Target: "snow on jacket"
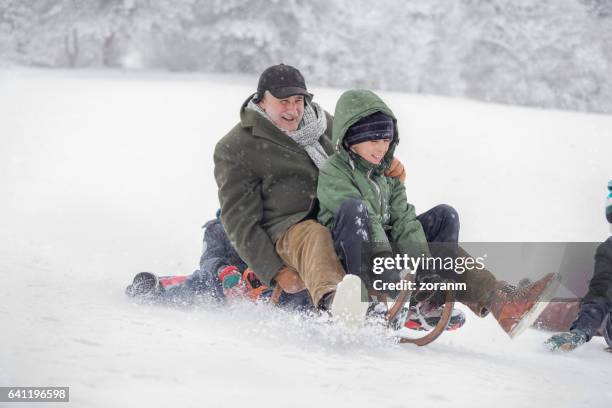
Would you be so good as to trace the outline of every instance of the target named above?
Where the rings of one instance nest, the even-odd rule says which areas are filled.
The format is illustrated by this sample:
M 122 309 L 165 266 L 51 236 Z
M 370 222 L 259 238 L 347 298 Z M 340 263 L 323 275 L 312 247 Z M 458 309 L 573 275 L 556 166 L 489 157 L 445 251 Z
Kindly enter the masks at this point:
M 319 171 L 303 148 L 262 115 L 246 107 L 252 96 L 243 103 L 240 112 L 240 122 L 216 144 L 214 155 L 215 173 L 221 209 L 222 223 L 233 245 L 242 259 L 248 264 L 262 282 L 268 285 L 284 263 L 276 253 L 274 244 L 288 228 L 304 219 L 311 211 L 314 205 Z M 328 131 L 318 139 L 328 155 L 334 152 L 331 142 L 331 117 L 326 113 Z
M 317 191 L 320 207 L 318 218 L 321 223 L 329 227 L 333 224 L 334 214 L 345 200 L 357 198 L 366 202 L 370 223 L 370 239 L 373 253 L 386 252 L 391 251 L 391 243 L 396 244 L 399 251 L 416 257 L 422 254 L 429 256 L 429 250 L 423 229 L 416 217 L 414 206 L 408 203 L 404 186 L 398 179 L 384 176 L 384 170 L 389 168 L 393 158 L 393 154 L 399 140 L 395 116 L 383 101 L 370 90 L 351 90 L 344 93 L 337 102 L 334 117 L 332 138 L 335 153 L 321 166 Z M 380 164 L 376 165 L 370 163 L 345 147 L 343 141 L 348 128 L 359 120 L 376 112 L 381 112 L 392 117 L 395 125 L 394 137 L 387 152 Z

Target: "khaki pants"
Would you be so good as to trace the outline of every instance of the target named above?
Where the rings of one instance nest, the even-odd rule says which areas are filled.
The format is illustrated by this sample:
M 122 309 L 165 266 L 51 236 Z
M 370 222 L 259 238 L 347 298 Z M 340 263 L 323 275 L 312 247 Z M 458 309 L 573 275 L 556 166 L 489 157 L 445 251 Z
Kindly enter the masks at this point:
M 286 231 L 276 243 L 276 251 L 287 267 L 296 271 L 302 279 L 312 298 L 314 304 L 316 308 L 323 295 L 336 289 L 337 284 L 343 279 L 345 272 L 337 256 L 330 231 L 325 227 L 314 220 L 306 220 L 294 225 Z M 496 289 L 497 281 L 493 274 L 487 270 L 471 269 L 459 275 L 459 282 L 465 282 L 468 290 L 456 292 L 456 300 L 468 306 L 477 316 L 484 316 L 488 314 L 487 308 Z M 469 256 L 463 250 L 461 256 Z
M 314 220 L 305 220 L 294 225 L 286 231 L 276 243 L 276 251 L 287 267 L 296 271 L 302 279 L 312 298 L 314 304 L 316 308 L 323 295 L 336 289 L 337 284 L 343 279 L 345 272 L 339 260 L 335 251 L 331 234 L 328 229 Z

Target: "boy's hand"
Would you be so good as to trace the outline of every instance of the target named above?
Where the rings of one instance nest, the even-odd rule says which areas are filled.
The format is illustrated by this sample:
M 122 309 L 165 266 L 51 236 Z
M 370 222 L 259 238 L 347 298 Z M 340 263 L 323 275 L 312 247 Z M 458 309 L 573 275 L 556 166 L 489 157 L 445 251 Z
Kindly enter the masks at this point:
M 401 183 L 403 184 L 405 180 L 406 176 L 406 174 L 405 169 L 403 165 L 398 159 L 394 157 L 390 166 L 388 170 L 386 170 L 384 174 L 389 177 L 398 178 Z
M 288 266 L 283 266 L 277 273 L 274 278 L 278 286 L 279 286 L 286 292 L 292 294 L 296 293 L 305 289 L 305 285 L 303 281 L 296 271 L 287 267 Z

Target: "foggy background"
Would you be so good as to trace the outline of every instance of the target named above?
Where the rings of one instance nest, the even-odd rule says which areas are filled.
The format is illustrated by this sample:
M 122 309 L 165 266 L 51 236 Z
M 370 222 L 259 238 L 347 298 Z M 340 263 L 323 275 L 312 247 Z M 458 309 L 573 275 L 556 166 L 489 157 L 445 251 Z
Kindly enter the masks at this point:
M 308 84 L 341 88 L 356 87 L 465 97 L 508 104 L 612 114 L 612 0 L 413 0 L 409 1 L 323 0 L 18 0 L 0 0 L 0 66 L 20 65 L 55 68 L 98 68 L 258 74 L 267 66 L 281 62 L 297 66 L 304 74 Z

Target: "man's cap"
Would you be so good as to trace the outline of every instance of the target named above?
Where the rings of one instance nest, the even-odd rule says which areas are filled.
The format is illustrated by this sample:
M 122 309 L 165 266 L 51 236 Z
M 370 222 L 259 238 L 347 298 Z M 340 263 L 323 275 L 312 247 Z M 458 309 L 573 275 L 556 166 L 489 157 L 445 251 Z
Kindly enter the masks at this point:
M 291 66 L 282 64 L 272 66 L 263 71 L 259 79 L 257 90 L 257 96 L 254 102 L 259 102 L 263 97 L 266 90 L 270 92 L 275 97 L 281 99 L 294 95 L 303 95 L 310 100 L 314 96 L 308 92 L 306 86 L 305 81 L 299 70 Z

